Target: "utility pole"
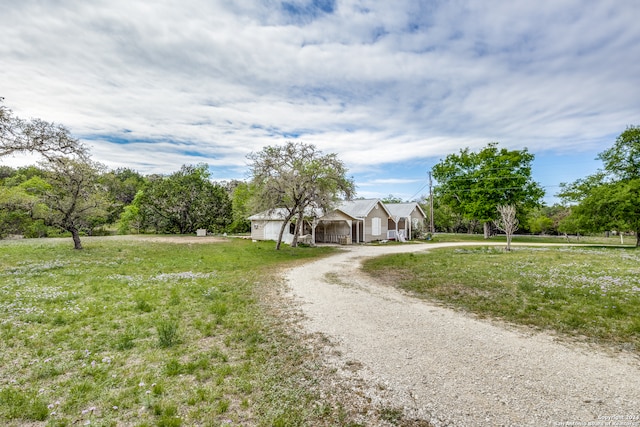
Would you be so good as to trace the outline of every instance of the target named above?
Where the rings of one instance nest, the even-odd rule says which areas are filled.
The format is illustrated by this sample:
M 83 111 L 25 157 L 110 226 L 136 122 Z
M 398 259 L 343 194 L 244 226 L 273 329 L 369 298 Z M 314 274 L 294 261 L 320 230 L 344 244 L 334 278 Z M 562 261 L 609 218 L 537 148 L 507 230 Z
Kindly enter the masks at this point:
M 429 180 L 429 191 L 430 197 L 429 195 L 430 203 L 430 233 L 434 233 L 435 232 L 434 225 L 434 219 L 433 200 L 433 196 L 432 179 L 432 175 L 431 171 L 428 172 Z

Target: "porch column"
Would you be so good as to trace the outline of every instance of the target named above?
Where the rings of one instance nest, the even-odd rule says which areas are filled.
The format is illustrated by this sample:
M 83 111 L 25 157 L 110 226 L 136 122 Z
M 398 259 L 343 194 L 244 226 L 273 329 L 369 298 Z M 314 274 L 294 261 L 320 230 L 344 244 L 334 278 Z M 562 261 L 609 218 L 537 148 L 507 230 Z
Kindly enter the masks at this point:
M 399 217 L 394 217 L 395 229 L 395 234 L 396 232 L 395 239 L 397 241 L 399 241 L 398 234 L 399 230 L 398 227 L 399 221 Z
M 312 239 L 311 241 L 314 246 L 316 243 L 315 231 L 318 224 L 318 220 L 315 218 L 314 218 L 311 225 L 312 225 Z

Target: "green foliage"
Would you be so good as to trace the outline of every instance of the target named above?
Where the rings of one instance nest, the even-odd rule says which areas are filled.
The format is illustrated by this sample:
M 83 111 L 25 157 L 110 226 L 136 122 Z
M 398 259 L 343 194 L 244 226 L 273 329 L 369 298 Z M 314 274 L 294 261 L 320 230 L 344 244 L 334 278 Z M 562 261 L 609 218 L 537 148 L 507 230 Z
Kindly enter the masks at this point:
M 569 184 L 561 183 L 561 191 L 559 195 L 567 203 L 573 204 L 570 217 L 564 222 L 579 230 L 590 231 L 616 230 L 621 231 L 633 231 L 636 236 L 636 246 L 640 246 L 640 127 L 633 126 L 626 129 L 617 139 L 614 145 L 600 154 L 598 158 L 603 161 L 604 169 L 595 174 Z
M 107 172 L 101 175 L 100 180 L 101 184 L 106 188 L 110 202 L 110 207 L 108 212 L 107 223 L 112 224 L 116 222 L 122 214 L 126 207 L 132 204 L 136 195 L 146 184 L 145 178 L 137 172 L 128 168 L 119 168 L 115 170 Z
M 433 175 L 437 182 L 436 192 L 440 205 L 448 205 L 453 212 L 468 220 L 487 222 L 497 219 L 497 205 L 515 205 L 519 212 L 524 212 L 539 205 L 544 192 L 540 186 L 532 180 L 531 167 L 534 157 L 527 149 L 517 150 L 498 149 L 498 143 L 491 143 L 479 152 L 471 152 L 467 147 L 458 154 L 451 154 L 434 166 Z
M 561 221 L 569 215 L 571 211 L 570 208 L 557 204 L 552 206 L 547 206 L 536 208 L 530 211 L 526 218 L 525 224 L 527 229 L 532 233 L 537 234 L 554 234 L 563 231 L 559 229 Z
M 143 225 L 143 218 L 142 218 L 140 205 L 144 194 L 142 190 L 139 190 L 130 204 L 124 207 L 117 223 L 118 227 L 118 234 L 128 234 L 133 231 L 138 234 L 141 232 Z
M 156 232 L 167 233 L 194 233 L 197 229 L 202 228 L 212 231 L 223 231 L 231 222 L 231 202 L 226 191 L 221 185 L 211 183 L 207 164 L 201 164 L 197 166 L 185 165 L 178 171 L 166 177 L 151 177 L 148 186 L 144 189 L 139 199 L 139 214 L 142 224 L 142 228 L 153 228 Z
M 397 197 L 392 194 L 389 194 L 389 195 L 382 199 L 380 200 L 384 203 L 392 204 L 397 203 L 402 203 L 404 202 L 401 198 Z
M 640 178 L 640 126 L 630 126 L 623 132 L 618 137 L 612 147 L 599 154 L 598 158 L 603 161 L 604 169 L 618 180 L 632 180 Z
M 230 232 L 235 233 L 243 233 L 250 232 L 251 222 L 247 219 L 251 214 L 250 210 L 251 190 L 249 184 L 242 182 L 238 182 L 232 192 L 231 198 L 232 202 L 232 215 L 233 221 L 229 229 Z
M 39 198 L 46 208 L 36 215 L 49 225 L 58 227 L 71 233 L 74 241 L 74 246 L 77 250 L 82 248 L 80 241 L 80 232 L 84 230 L 91 230 L 97 226 L 105 223 L 109 204 L 106 195 L 99 182 L 99 176 L 104 170 L 104 166 L 98 163 L 82 159 L 61 158 L 44 164 L 46 180 L 49 186 Z

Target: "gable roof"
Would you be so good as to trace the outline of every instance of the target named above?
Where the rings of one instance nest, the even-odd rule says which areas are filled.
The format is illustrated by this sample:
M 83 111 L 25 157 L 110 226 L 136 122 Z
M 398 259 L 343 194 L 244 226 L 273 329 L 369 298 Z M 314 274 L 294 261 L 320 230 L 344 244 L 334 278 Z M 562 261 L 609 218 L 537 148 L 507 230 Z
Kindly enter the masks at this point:
M 288 217 L 289 211 L 285 208 L 274 208 L 257 213 L 248 217 L 248 220 L 282 221 Z M 318 217 L 322 215 L 322 211 L 319 209 L 313 209 L 309 208 L 305 210 L 305 216 L 310 217 Z
M 248 217 L 248 220 L 283 220 L 288 216 L 288 211 L 284 208 L 275 208 L 277 209 L 272 209 L 257 213 Z
M 426 215 L 425 213 L 417 202 L 410 202 L 408 203 L 400 203 L 386 204 L 388 211 L 391 212 L 391 216 L 398 218 L 405 218 L 410 217 L 412 213 L 416 208 L 426 219 Z
M 336 209 L 339 210 L 355 219 L 367 217 L 374 208 L 379 203 L 388 215 L 391 216 L 389 211 L 382 202 L 378 199 L 357 199 L 359 200 L 344 201 L 339 204 Z

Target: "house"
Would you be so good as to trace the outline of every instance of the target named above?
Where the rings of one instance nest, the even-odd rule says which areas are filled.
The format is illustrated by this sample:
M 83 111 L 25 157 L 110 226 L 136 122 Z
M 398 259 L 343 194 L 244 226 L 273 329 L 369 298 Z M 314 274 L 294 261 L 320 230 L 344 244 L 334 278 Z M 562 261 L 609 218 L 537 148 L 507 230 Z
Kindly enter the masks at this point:
M 343 201 L 332 211 L 327 213 L 316 220 L 315 233 L 315 243 L 341 243 L 345 244 L 356 243 L 366 243 L 374 241 L 387 239 L 388 223 L 391 214 L 379 199 L 361 199 L 349 201 Z
M 379 240 L 386 240 L 388 237 L 389 221 L 392 215 L 379 199 L 360 199 L 351 201 L 343 201 L 333 210 L 324 214 L 319 211 L 310 211 L 306 217 L 301 235 L 310 235 L 311 242 L 318 243 L 339 243 L 343 244 L 360 243 L 366 243 Z M 287 215 L 287 211 L 283 209 L 274 209 L 253 215 L 248 218 L 251 222 L 251 238 L 255 240 L 277 240 L 280 229 Z M 295 225 L 292 220 L 283 235 L 282 241 L 289 244 L 292 242 Z
M 388 239 L 402 241 L 411 239 L 413 232 L 424 227 L 427 216 L 423 210 L 417 202 L 411 202 L 409 203 L 402 203 L 384 204 L 390 213 L 388 225 Z

